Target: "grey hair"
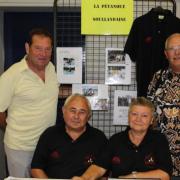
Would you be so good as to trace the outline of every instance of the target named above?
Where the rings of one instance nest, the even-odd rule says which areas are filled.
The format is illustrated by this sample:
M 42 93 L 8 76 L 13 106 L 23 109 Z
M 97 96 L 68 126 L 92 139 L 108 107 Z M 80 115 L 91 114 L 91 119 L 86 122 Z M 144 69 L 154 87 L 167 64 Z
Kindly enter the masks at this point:
M 88 112 L 90 116 L 92 110 L 91 109 L 91 105 L 89 101 L 86 97 L 86 96 L 83 95 L 78 93 L 75 93 L 71 95 L 66 99 L 63 107 L 66 108 L 72 100 L 73 100 L 78 97 L 83 99 L 83 101 L 84 99 L 88 107 Z
M 133 107 L 134 106 L 138 105 L 148 107 L 151 109 L 152 115 L 153 116 L 154 116 L 155 108 L 152 102 L 146 98 L 144 97 L 138 97 L 133 99 L 132 100 L 132 101 L 129 107 L 129 109 L 128 113 L 130 113 Z

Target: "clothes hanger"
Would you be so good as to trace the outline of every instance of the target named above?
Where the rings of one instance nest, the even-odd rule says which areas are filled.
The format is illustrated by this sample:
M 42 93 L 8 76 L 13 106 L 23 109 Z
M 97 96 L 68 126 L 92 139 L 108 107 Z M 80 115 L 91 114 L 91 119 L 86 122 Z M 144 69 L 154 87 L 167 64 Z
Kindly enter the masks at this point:
M 166 15 L 168 11 L 167 9 L 164 9 L 160 6 L 156 6 L 158 7 L 153 8 L 153 11 L 159 13 L 157 14 Z
M 164 9 L 160 6 L 158 6 L 154 8 L 153 7 L 153 11 L 157 13 L 158 17 L 159 20 L 163 20 L 165 16 L 166 14 L 167 16 L 168 10 L 166 9 Z

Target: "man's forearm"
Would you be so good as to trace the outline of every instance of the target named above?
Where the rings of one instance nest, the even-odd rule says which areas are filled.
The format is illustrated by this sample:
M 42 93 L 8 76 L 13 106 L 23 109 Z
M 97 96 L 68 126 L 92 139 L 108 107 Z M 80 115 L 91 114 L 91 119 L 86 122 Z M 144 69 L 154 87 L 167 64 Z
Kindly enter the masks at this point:
M 101 177 L 105 174 L 106 171 L 107 170 L 96 165 L 92 165 L 81 175 L 83 176 L 75 176 L 71 179 L 74 180 L 95 180 Z
M 33 178 L 39 178 L 44 179 L 48 179 L 48 177 L 45 172 L 41 169 L 31 169 L 31 174 Z
M 86 180 L 93 180 L 97 179 L 101 177 L 105 174 L 106 170 L 106 169 L 103 168 L 96 165 L 91 165 L 85 172 L 81 177 Z

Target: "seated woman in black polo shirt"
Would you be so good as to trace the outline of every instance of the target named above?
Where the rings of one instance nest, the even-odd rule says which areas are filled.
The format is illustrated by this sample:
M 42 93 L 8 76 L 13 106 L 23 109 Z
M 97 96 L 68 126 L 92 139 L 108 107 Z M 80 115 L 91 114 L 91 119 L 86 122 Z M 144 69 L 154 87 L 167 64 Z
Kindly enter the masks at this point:
M 111 177 L 116 178 L 159 178 L 162 180 L 169 180 L 172 172 L 172 164 L 169 150 L 167 141 L 165 136 L 158 131 L 154 130 L 150 128 L 153 122 L 154 106 L 150 101 L 143 97 L 139 97 L 133 100 L 130 106 L 128 114 L 129 123 L 129 127 L 125 131 L 118 133 L 114 135 L 110 138 L 109 143 L 106 149 L 99 159 L 92 165 L 88 169 L 81 177 L 73 177 L 73 180 L 80 180 L 84 179 L 86 180 L 90 179 L 92 180 L 102 176 L 108 169 L 111 173 Z

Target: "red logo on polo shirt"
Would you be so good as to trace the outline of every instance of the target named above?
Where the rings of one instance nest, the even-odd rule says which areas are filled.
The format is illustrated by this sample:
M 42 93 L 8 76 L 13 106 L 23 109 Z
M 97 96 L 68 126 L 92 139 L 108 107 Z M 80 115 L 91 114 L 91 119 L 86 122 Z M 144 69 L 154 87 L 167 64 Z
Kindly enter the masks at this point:
M 50 157 L 54 159 L 59 159 L 60 158 L 60 154 L 59 151 L 55 150 L 51 152 Z
M 145 165 L 148 166 L 154 166 L 155 164 L 155 160 L 153 154 L 148 154 L 150 155 L 145 156 L 144 161 Z
M 147 36 L 144 40 L 146 44 L 150 44 L 152 41 L 152 37 L 151 36 Z
M 93 165 L 93 163 L 95 159 L 95 157 L 91 154 L 87 155 L 84 157 L 84 162 L 85 166 L 90 166 L 92 163 Z
M 119 165 L 121 162 L 120 157 L 116 156 L 115 155 L 112 159 L 112 164 L 115 165 Z

